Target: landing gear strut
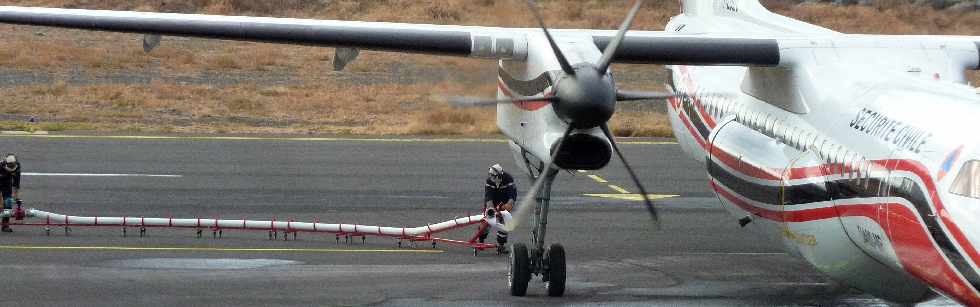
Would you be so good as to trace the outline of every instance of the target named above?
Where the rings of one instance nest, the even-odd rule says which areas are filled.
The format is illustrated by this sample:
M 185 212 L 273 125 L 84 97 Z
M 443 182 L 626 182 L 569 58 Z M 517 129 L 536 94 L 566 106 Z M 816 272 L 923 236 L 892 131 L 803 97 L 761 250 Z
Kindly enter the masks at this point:
M 552 244 L 546 251 L 544 241 L 546 234 L 546 230 L 551 190 L 551 186 L 558 172 L 556 169 L 541 175 L 546 177 L 541 190 L 537 193 L 534 219 L 531 224 L 531 237 L 530 247 L 522 243 L 515 243 L 512 248 L 511 257 L 511 266 L 508 277 L 511 295 L 516 296 L 525 296 L 529 282 L 534 275 L 539 275 L 546 284 L 548 296 L 559 297 L 565 293 L 566 268 L 564 248 L 559 244 Z

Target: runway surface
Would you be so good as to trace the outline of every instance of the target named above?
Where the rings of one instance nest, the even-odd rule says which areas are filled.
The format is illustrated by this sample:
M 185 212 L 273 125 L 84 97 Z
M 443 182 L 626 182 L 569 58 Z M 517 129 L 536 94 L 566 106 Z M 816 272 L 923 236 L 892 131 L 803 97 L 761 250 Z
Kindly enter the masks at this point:
M 5 291 L 2 305 L 132 306 L 137 305 L 229 305 L 252 306 L 283 305 L 530 305 L 809 306 L 857 306 L 886 304 L 827 280 L 804 263 L 783 253 L 776 245 L 739 228 L 709 191 L 703 169 L 674 145 L 654 142 L 622 146 L 650 193 L 680 196 L 658 200 L 663 229 L 655 231 L 641 202 L 588 196 L 583 194 L 620 194 L 616 186 L 635 193 L 626 173 L 616 161 L 601 171 L 560 175 L 555 187 L 547 241 L 564 243 L 568 256 L 568 289 L 564 298 L 547 298 L 541 281 L 532 281 L 527 297 L 509 297 L 506 286 L 507 257 L 486 253 L 476 256 L 468 249 L 442 245 L 399 248 L 392 238 L 368 238 L 365 244 L 337 244 L 333 235 L 300 234 L 297 241 L 268 240 L 266 232 L 225 232 L 222 239 L 197 238 L 192 230 L 150 229 L 147 237 L 123 236 L 120 229 L 76 229 L 67 237 L 60 228 L 47 237 L 42 229 L 19 227 L 11 234 L 0 234 L 0 270 Z M 506 144 L 482 140 L 328 140 L 168 138 L 35 137 L 0 136 L 0 152 L 16 152 L 25 169 L 22 194 L 30 207 L 73 215 L 279 219 L 394 226 L 419 226 L 473 213 L 480 209 L 487 165 L 495 161 L 517 172 Z M 464 229 L 446 236 L 458 239 L 469 238 L 474 229 Z M 515 173 L 522 194 L 530 185 L 526 176 Z M 511 235 L 511 241 L 527 241 L 523 231 Z M 951 305 L 943 298 L 929 305 Z

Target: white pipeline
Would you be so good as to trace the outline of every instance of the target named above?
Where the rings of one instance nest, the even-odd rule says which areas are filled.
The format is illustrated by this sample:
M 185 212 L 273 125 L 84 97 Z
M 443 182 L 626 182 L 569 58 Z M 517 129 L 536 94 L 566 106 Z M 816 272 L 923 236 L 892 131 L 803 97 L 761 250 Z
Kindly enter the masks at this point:
M 65 226 L 108 226 L 131 227 L 161 227 L 215 229 L 261 230 L 291 232 L 316 232 L 357 234 L 402 237 L 423 237 L 448 230 L 480 223 L 485 218 L 481 215 L 476 215 L 454 219 L 439 223 L 424 226 L 408 228 L 404 227 L 391 227 L 349 224 L 314 223 L 308 222 L 248 220 L 242 219 L 235 220 L 196 218 L 191 219 L 134 217 L 93 217 L 64 215 L 35 209 L 26 209 L 24 217 L 43 219 L 44 223 L 34 225 Z M 0 213 L 0 217 L 9 217 L 14 215 L 14 211 L 8 209 Z

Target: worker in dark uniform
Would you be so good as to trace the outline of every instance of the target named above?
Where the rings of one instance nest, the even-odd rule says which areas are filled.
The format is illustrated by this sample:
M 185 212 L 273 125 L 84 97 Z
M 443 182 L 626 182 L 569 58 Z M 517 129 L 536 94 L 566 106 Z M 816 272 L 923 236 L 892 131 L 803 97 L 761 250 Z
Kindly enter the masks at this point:
M 505 211 L 508 216 L 517 198 L 517 191 L 515 182 L 512 176 L 504 171 L 502 167 L 498 164 L 493 164 L 489 169 L 489 175 L 485 184 L 484 212 L 496 212 L 487 218 L 495 219 L 504 215 Z M 508 233 L 498 228 L 496 232 L 497 236 L 497 244 L 498 252 L 503 253 L 507 253 L 506 242 L 507 244 Z M 491 228 L 489 224 L 481 225 L 479 242 L 483 243 L 488 235 Z M 504 221 L 500 220 L 501 224 Z
M 12 209 L 20 187 L 21 165 L 17 160 L 15 155 L 10 152 L 0 163 L 0 195 L 2 195 L 4 209 Z M 9 223 L 10 217 L 3 217 L 0 221 L 0 231 L 5 232 L 12 232 Z

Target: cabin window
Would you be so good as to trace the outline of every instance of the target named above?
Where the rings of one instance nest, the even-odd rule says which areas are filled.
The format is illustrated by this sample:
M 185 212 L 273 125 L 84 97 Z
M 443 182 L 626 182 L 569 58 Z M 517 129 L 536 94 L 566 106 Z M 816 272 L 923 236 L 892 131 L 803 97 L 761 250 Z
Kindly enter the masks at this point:
M 972 160 L 966 162 L 960 170 L 958 175 L 952 184 L 950 191 L 955 194 L 973 198 L 980 199 L 980 161 L 976 160 Z

